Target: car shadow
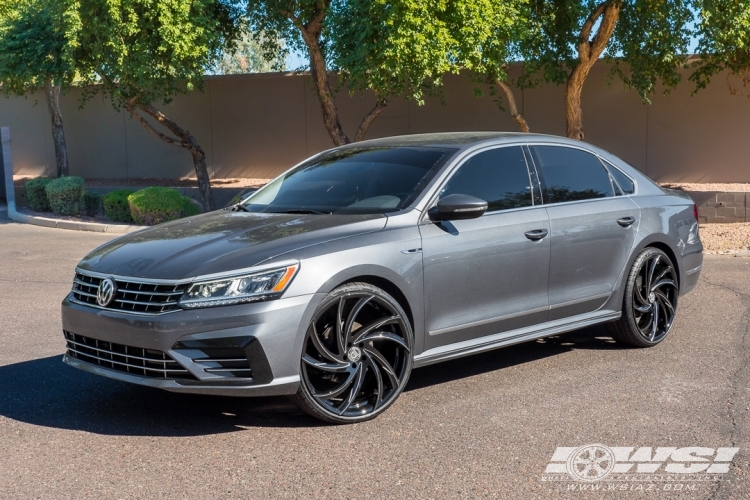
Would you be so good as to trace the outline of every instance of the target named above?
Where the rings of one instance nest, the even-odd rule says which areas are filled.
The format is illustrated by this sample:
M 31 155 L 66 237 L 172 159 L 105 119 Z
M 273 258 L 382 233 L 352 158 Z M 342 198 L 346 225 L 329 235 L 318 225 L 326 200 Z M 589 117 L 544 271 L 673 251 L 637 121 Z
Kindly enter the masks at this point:
M 190 436 L 226 433 L 256 427 L 313 427 L 327 425 L 301 412 L 285 397 L 241 398 L 180 394 L 125 383 L 90 374 L 64 365 L 60 355 L 0 366 L 0 416 L 39 426 L 83 431 L 106 435 L 131 436 Z M 540 359 L 576 349 L 619 349 L 610 339 L 604 337 L 601 327 L 581 330 L 542 341 L 523 344 L 417 369 L 413 373 L 406 390 L 411 391 Z
M 470 377 L 561 354 L 572 350 L 581 349 L 611 350 L 627 349 L 611 339 L 602 325 L 597 325 L 531 342 L 527 342 L 424 367 L 413 371 L 405 391 L 415 390 L 430 386 Z

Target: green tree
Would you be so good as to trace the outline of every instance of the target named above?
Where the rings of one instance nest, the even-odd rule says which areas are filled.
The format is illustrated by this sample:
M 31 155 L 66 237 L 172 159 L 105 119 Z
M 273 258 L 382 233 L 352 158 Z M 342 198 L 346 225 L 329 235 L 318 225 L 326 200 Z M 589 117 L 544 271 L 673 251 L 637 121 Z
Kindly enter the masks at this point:
M 469 0 L 259 0 L 250 0 L 246 3 L 252 32 L 272 34 L 278 39 L 284 39 L 293 48 L 308 54 L 311 76 L 319 99 L 324 125 L 334 145 L 349 144 L 350 139 L 342 128 L 334 99 L 335 92 L 346 86 L 351 93 L 373 90 L 377 103 L 363 118 L 354 137 L 355 141 L 363 139 L 372 122 L 382 113 L 391 98 L 402 96 L 422 104 L 424 95 L 438 91 L 445 72 L 456 72 L 461 68 L 455 58 L 458 43 L 453 23 L 459 17 L 457 11 L 472 4 Z M 336 71 L 340 78 L 338 87 L 332 88 L 328 71 Z
M 448 22 L 455 41 L 455 46 L 451 53 L 451 60 L 463 69 L 470 71 L 477 86 L 475 90 L 480 95 L 483 86 L 488 84 L 491 96 L 504 95 L 508 111 L 522 132 L 529 132 L 529 125 L 518 109 L 514 95 L 510 85 L 508 72 L 511 62 L 520 58 L 519 46 L 529 36 L 530 18 L 528 0 L 509 0 L 502 2 L 490 0 L 464 0 L 455 2 L 448 18 Z M 498 98 L 495 102 L 503 109 L 502 100 Z
M 167 105 L 179 94 L 196 89 L 202 90 L 204 72 L 213 62 L 223 47 L 234 40 L 237 18 L 229 7 L 220 0 L 77 0 L 77 10 L 80 22 L 75 41 L 75 56 L 86 82 L 93 84 L 93 92 L 101 92 L 110 98 L 115 109 L 124 109 L 147 130 L 166 143 L 184 148 L 191 154 L 204 209 L 213 211 L 216 207 L 211 190 L 204 151 L 190 132 L 180 126 L 153 104 L 159 102 Z
M 286 49 L 283 41 L 275 40 L 268 42 L 264 34 L 254 35 L 244 31 L 233 47 L 229 47 L 223 50 L 211 69 L 214 74 L 222 75 L 256 73 L 286 70 Z M 269 58 L 265 57 L 266 51 L 263 46 L 270 44 L 278 47 L 277 53 Z
M 565 85 L 566 133 L 568 137 L 583 140 L 584 134 L 581 94 L 586 79 L 595 62 L 603 55 L 612 64 L 611 76 L 619 76 L 626 86 L 636 89 L 646 103 L 660 80 L 668 90 L 681 81 L 680 69 L 685 62 L 692 32 L 691 27 L 693 16 L 691 0 L 530 0 L 531 35 L 522 42 L 522 52 L 527 72 L 521 83 L 527 86 L 545 82 Z
M 747 88 L 750 84 L 750 0 L 698 0 L 698 7 L 700 15 L 697 32 L 699 39 L 698 51 L 701 59 L 695 64 L 696 68 L 690 78 L 696 85 L 696 91 L 706 87 L 714 76 L 723 71 L 728 71 L 728 76 L 739 77 L 742 87 Z M 730 83 L 731 92 L 737 94 L 742 91 L 735 85 Z
M 73 60 L 67 56 L 66 50 L 68 26 L 68 17 L 63 3 L 45 0 L 1 0 L 0 5 L 0 80 L 4 94 L 25 96 L 42 88 L 52 123 L 52 135 L 55 151 L 57 177 L 69 175 L 69 166 L 60 101 L 61 91 L 69 86 L 75 77 L 75 66 Z

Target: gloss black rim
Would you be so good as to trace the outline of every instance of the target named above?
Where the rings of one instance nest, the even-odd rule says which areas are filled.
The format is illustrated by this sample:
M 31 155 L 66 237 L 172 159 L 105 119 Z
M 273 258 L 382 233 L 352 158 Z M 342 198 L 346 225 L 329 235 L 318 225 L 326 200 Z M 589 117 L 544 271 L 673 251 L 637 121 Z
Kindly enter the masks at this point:
M 361 417 L 378 411 L 389 405 L 398 395 L 409 374 L 412 346 L 408 328 L 402 315 L 385 299 L 370 293 L 345 293 L 316 315 L 307 331 L 301 366 L 304 384 L 321 408 L 338 417 Z
M 678 293 L 676 272 L 670 261 L 661 254 L 657 254 L 645 260 L 637 274 L 634 286 L 632 301 L 635 324 L 641 336 L 650 343 L 656 343 L 662 340 L 668 333 L 673 323 L 677 304 Z

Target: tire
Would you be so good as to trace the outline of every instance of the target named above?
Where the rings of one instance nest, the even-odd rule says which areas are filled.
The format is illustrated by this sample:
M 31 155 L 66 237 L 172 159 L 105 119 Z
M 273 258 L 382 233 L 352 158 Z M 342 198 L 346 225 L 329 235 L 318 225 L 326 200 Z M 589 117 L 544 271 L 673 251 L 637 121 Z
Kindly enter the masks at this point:
M 608 333 L 618 342 L 632 347 L 652 347 L 663 341 L 671 329 L 675 317 L 679 292 L 677 272 L 671 260 L 664 251 L 648 246 L 638 256 L 634 262 L 627 279 L 623 301 L 621 319 L 607 324 Z
M 300 386 L 296 394 L 290 397 L 303 412 L 324 421 L 337 424 L 362 422 L 373 418 L 387 409 L 400 395 L 408 381 L 412 369 L 413 331 L 406 315 L 399 303 L 385 291 L 366 283 L 349 283 L 341 286 L 330 292 L 317 309 L 306 332 L 300 363 Z

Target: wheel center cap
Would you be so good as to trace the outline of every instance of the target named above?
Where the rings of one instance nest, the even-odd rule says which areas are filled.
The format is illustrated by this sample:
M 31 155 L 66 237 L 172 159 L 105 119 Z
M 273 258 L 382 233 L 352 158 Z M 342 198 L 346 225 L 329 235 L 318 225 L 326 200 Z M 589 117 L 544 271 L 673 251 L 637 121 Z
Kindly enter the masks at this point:
M 347 355 L 348 359 L 353 362 L 357 362 L 361 357 L 361 350 L 356 347 L 352 347 L 348 350 Z
M 651 292 L 648 297 L 648 298 L 651 303 L 653 303 L 657 300 L 656 299 L 655 293 Z

